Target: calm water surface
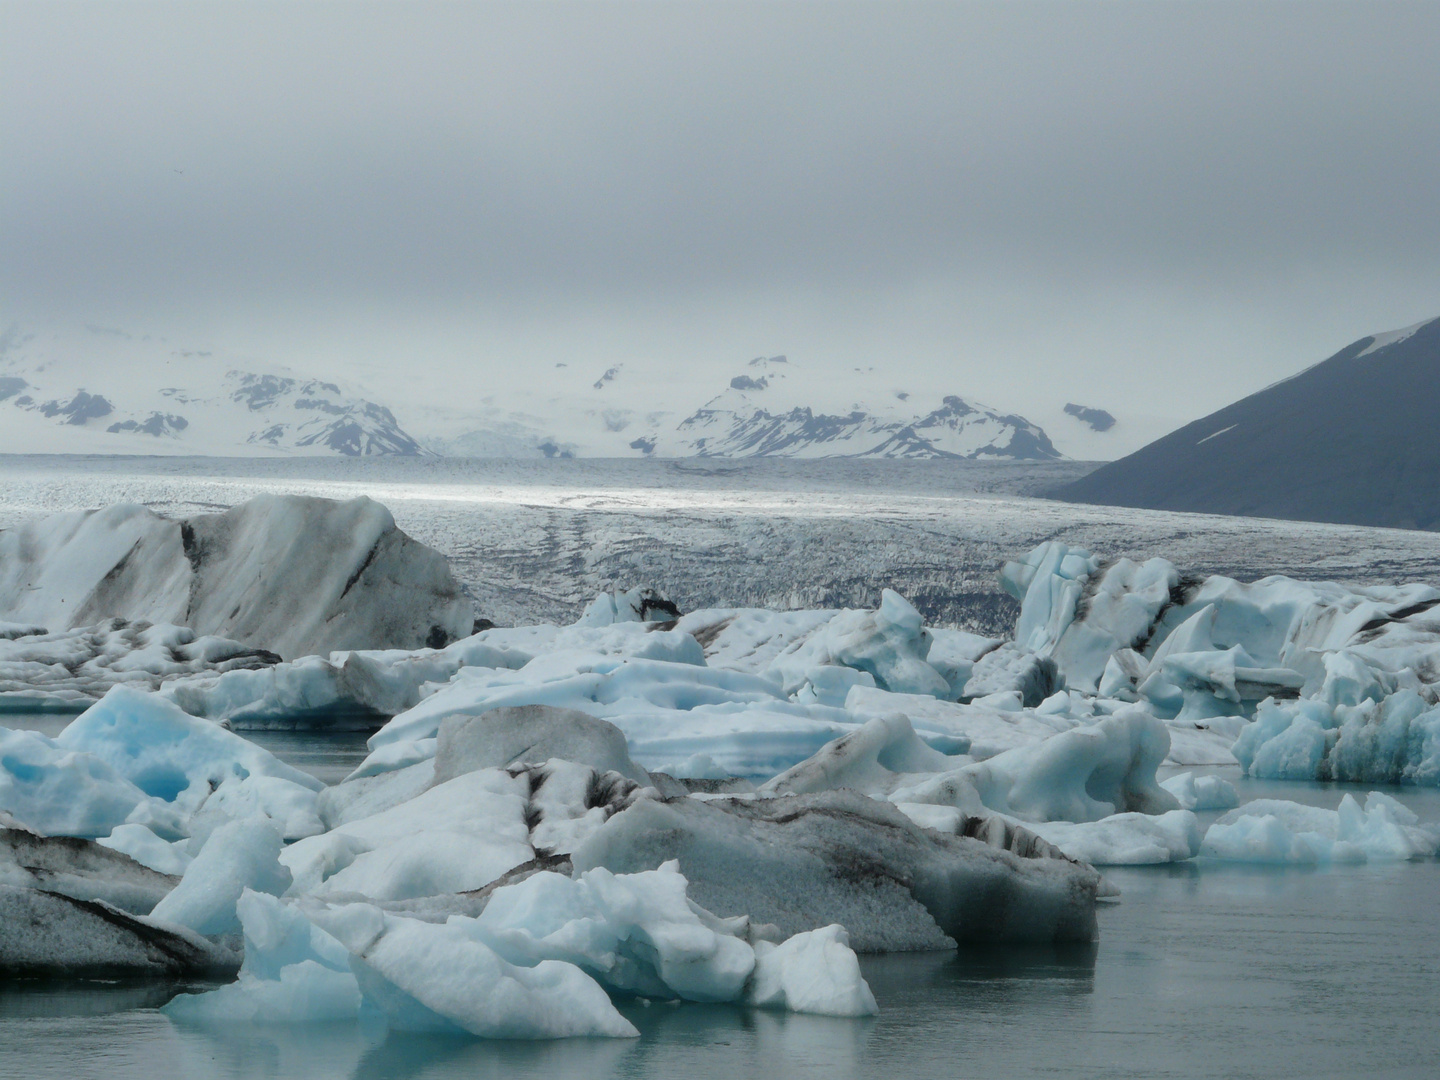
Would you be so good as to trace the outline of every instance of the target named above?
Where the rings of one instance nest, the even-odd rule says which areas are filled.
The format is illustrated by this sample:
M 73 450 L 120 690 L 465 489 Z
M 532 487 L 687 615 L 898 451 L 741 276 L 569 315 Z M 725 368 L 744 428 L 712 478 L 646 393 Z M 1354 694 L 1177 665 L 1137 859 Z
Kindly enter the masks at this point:
M 350 1024 L 295 1029 L 178 1027 L 157 1011 L 174 987 L 0 985 L 0 1078 L 277 1078 L 586 1078 L 679 1076 L 694 1080 L 779 1074 L 782 1078 L 1255 1077 L 1277 1078 L 1440 1077 L 1440 861 L 1324 869 L 1258 868 L 1199 861 L 1169 867 L 1109 870 L 1124 899 L 1101 909 L 1101 939 L 1092 947 L 971 954 L 918 954 L 865 958 L 862 964 L 882 1010 L 873 1021 L 844 1021 L 708 1006 L 625 1003 L 622 1008 L 642 1033 L 637 1040 L 572 1040 L 543 1044 L 502 1043 L 385 1033 Z M 329 782 L 338 779 L 363 757 L 363 734 L 260 733 L 255 741 Z M 1333 808 L 1344 787 L 1239 780 L 1243 800 L 1278 796 Z M 1391 789 L 1426 821 L 1440 818 L 1440 790 Z M 25 725 L 58 730 L 55 717 Z

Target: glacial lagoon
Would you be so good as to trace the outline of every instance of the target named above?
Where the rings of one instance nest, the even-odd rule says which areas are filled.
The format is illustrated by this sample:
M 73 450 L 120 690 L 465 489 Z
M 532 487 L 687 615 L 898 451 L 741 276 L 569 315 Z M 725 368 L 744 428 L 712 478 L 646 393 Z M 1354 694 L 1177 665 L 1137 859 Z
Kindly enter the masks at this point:
M 1309 868 L 1239 865 L 1200 858 L 1186 863 L 1104 870 L 1123 898 L 1100 908 L 1101 937 L 1093 946 L 863 956 L 862 967 L 881 1009 L 873 1020 L 842 1020 L 720 1006 L 627 1002 L 620 1009 L 641 1033 L 639 1039 L 517 1043 L 395 1033 L 358 1024 L 203 1027 L 177 1024 L 158 1011 L 177 986 L 23 983 L 0 987 L 0 1077 L 70 1080 L 168 1080 L 181 1077 L 386 1080 L 678 1076 L 701 1080 L 773 1074 L 789 1078 L 1262 1077 L 1273 1078 L 1434 1077 L 1440 1064 L 1440 860 Z M 363 757 L 365 733 L 294 732 L 246 733 L 289 762 L 332 784 Z M 1364 786 L 1252 780 L 1230 771 L 1241 800 L 1284 798 L 1333 809 L 1347 790 L 1361 796 Z M 1392 794 L 1426 821 L 1440 820 L 1440 789 L 1390 788 Z M 10 715 L 4 722 L 55 733 L 69 717 Z

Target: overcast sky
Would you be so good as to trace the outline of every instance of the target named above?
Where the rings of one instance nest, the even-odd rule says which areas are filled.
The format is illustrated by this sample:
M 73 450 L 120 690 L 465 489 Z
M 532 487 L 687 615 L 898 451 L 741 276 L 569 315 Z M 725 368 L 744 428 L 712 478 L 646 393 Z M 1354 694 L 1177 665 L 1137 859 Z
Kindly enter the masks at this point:
M 680 381 L 777 351 L 822 370 L 891 364 L 909 380 L 1037 414 L 1072 399 L 1161 425 L 1197 416 L 1325 356 L 1355 338 L 1440 313 L 1440 3 L 729 4 L 1 4 L 0 14 L 0 320 L 78 319 L 178 331 L 281 354 L 290 364 L 411 384 L 421 370 L 442 386 L 554 369 L 557 357 L 600 369 L 621 359 Z

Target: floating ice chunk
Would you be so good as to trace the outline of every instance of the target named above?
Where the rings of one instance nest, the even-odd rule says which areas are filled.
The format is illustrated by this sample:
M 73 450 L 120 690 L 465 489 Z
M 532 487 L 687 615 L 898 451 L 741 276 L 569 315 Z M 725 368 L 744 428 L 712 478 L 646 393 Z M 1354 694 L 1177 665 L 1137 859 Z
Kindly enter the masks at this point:
M 1200 811 L 1226 810 L 1239 806 L 1239 799 L 1234 785 L 1221 777 L 1208 775 L 1197 776 L 1192 772 L 1184 772 L 1160 782 L 1161 787 L 1175 797 L 1183 810 Z
M 1106 665 L 1098 684 L 1098 696 L 1133 702 L 1137 700 L 1138 684 L 1148 675 L 1149 663 L 1144 656 L 1129 648 L 1118 650 L 1108 658 Z
M 1123 648 L 1128 649 L 1148 639 L 1156 617 L 1172 601 L 1172 591 L 1179 585 L 1180 574 L 1167 560 L 1152 558 L 1141 565 L 1122 557 L 1107 567 L 1086 596 L 1085 610 L 1062 629 L 1049 651 L 1069 686 L 1094 692 L 1112 654 Z M 1059 590 L 1067 600 L 1074 589 Z
M 187 624 L 203 634 L 219 634 L 291 657 L 346 648 L 419 647 L 458 639 L 470 633 L 474 615 L 444 556 L 401 533 L 387 509 L 365 497 L 340 502 L 307 496 L 266 494 L 218 514 L 197 515 L 182 522 L 158 516 L 143 506 L 121 504 L 94 511 L 48 515 L 0 533 L 0 609 L 13 619 L 42 622 L 55 628 L 90 624 L 111 616 Z
M 624 734 L 631 759 L 646 769 L 702 752 L 710 754 L 730 775 L 764 779 L 804 758 L 851 727 L 855 719 L 839 708 L 791 702 L 774 682 L 753 675 L 687 663 L 567 652 L 540 655 L 521 671 L 461 670 L 451 684 L 392 721 L 370 739 L 371 755 L 351 776 L 358 778 L 400 767 L 433 755 L 435 736 L 444 718 L 460 713 L 476 716 L 498 707 L 539 704 L 576 710 L 614 723 Z M 698 652 L 699 646 L 686 634 L 667 632 L 688 642 Z M 667 635 L 663 630 L 643 635 L 653 640 Z
M 198 637 L 191 628 L 169 624 L 107 619 L 93 625 L 49 634 L 42 628 L 16 627 L 32 633 L 8 635 L 0 631 L 0 701 L 11 707 L 83 707 L 119 683 L 150 691 L 193 674 L 268 667 L 280 660 L 277 655 L 216 636 Z
M 978 759 L 988 758 L 1013 747 L 1032 745 L 1056 733 L 1078 727 L 1078 720 L 1056 714 L 1042 714 L 1018 707 L 1018 698 L 1013 695 L 995 701 L 1004 708 L 974 701 L 968 703 L 946 702 L 916 695 L 896 695 L 873 689 L 856 687 L 847 697 L 846 710 L 854 720 L 865 721 L 900 711 L 908 716 L 917 734 L 929 744 L 947 754 L 967 753 Z
M 268 819 L 258 818 L 231 822 L 214 830 L 186 870 L 179 884 L 151 913 L 154 920 L 186 927 L 205 935 L 225 935 L 240 929 L 235 907 L 246 889 L 278 895 L 291 885 L 291 873 L 278 862 L 282 842 L 278 831 Z
M 1026 824 L 1027 828 L 1056 846 L 1068 856 L 1095 865 L 1143 865 L 1187 860 L 1200 853 L 1201 835 L 1195 814 L 1186 808 L 1155 815 L 1124 813 L 1085 823 L 1057 822 Z
M 680 615 L 678 608 L 652 588 L 638 587 L 625 592 L 601 593 L 587 607 L 576 625 L 590 627 L 610 626 L 616 623 L 633 622 L 639 623 L 660 622 L 678 619 Z
M 796 693 L 809 683 L 817 700 L 840 691 L 820 669 L 835 664 L 868 673 L 879 688 L 896 692 L 928 695 L 943 699 L 953 697 L 950 685 L 926 660 L 933 640 L 916 608 L 898 594 L 886 588 L 877 611 L 848 610 L 837 613 L 822 629 L 791 645 L 774 662 L 769 671 L 781 681 L 787 693 Z
M 1411 688 L 1392 693 L 1381 704 L 1367 699 L 1354 706 L 1339 705 L 1333 708 L 1321 700 L 1304 699 L 1294 702 L 1263 702 L 1257 711 L 1256 720 L 1242 731 L 1234 746 L 1235 757 L 1250 775 L 1264 778 L 1339 780 L 1379 783 L 1440 784 L 1440 708 L 1432 706 Z
M 509 962 L 531 966 L 542 960 L 562 960 L 579 966 L 612 990 L 652 997 L 711 1002 L 738 1000 L 755 966 L 755 953 L 749 943 L 706 926 L 686 900 L 687 881 L 672 861 L 653 871 L 620 875 L 596 867 L 573 878 L 541 871 L 520 883 L 498 888 L 474 924 L 474 931 Z
M 0 620 L 0 640 L 14 640 L 19 638 L 41 636 L 49 633 L 48 628 L 32 623 L 17 623 Z
M 1334 863 L 1414 859 L 1434 855 L 1440 843 L 1440 831 L 1419 825 L 1418 819 L 1389 796 L 1372 791 L 1363 806 L 1348 792 L 1335 812 L 1280 800 L 1256 800 L 1228 813 L 1211 826 L 1204 838 L 1201 854 L 1234 861 L 1289 863 Z
M 1324 679 L 1317 697 L 1331 706 L 1344 705 L 1356 706 L 1365 701 L 1381 701 L 1387 696 L 1377 672 L 1358 655 L 1348 649 L 1323 654 Z
M 407 769 L 429 761 L 433 772 L 433 759 L 438 746 L 438 737 L 423 738 L 401 741 L 388 741 L 375 746 L 372 735 L 372 749 L 366 759 L 346 778 L 347 782 Z
M 905 774 L 948 772 L 958 766 L 955 759 L 930 747 L 916 735 L 909 719 L 899 712 L 869 721 L 858 729 L 823 747 L 817 754 L 766 782 L 759 790 L 763 793 L 802 794 L 845 787 L 867 794 L 886 795 L 895 788 Z
M 316 726 L 349 725 L 395 715 L 413 707 L 464 667 L 518 669 L 530 660 L 530 653 L 493 646 L 473 635 L 439 650 L 381 650 L 338 652 L 327 657 L 309 656 L 258 670 L 241 670 L 191 676 L 166 683 L 160 691 L 192 715 L 221 720 L 236 729 L 296 726 L 297 722 Z
M 164 809 L 152 806 L 156 801 L 101 759 L 86 753 L 77 753 L 38 733 L 0 728 L 0 810 L 43 834 L 94 838 L 106 835 L 135 816 L 146 820 L 165 819 Z M 178 828 L 179 816 L 173 816 L 172 824 Z
M 714 667 L 760 675 L 768 669 L 782 652 L 819 630 L 839 612 L 833 609 L 780 611 L 747 608 L 743 609 L 706 609 L 682 615 L 675 628 L 694 636 L 703 646 L 707 663 Z
M 337 971 L 310 960 L 285 967 L 274 980 L 261 980 L 242 972 L 237 981 L 202 994 L 180 994 L 161 1009 L 175 1021 L 197 1024 L 221 1024 L 244 1023 L 279 1025 L 319 1023 L 353 1019 L 359 1015 L 361 998 L 356 978 L 349 970 Z
M 85 901 L 100 901 L 135 914 L 147 914 L 175 885 L 177 878 L 152 869 L 124 854 L 89 840 L 66 837 L 49 837 L 36 834 L 0 813 L 0 883 L 19 888 L 39 889 Z
M 163 874 L 177 876 L 182 875 L 193 859 L 183 850 L 184 842 L 168 842 L 158 836 L 149 828 L 140 824 L 122 824 L 114 828 L 109 836 L 98 839 L 97 843 L 112 850 L 123 853 L 142 865 Z
M 350 909 L 315 914 L 316 920 L 349 948 L 362 995 L 398 1030 L 467 1032 L 483 1038 L 528 1039 L 586 1036 L 633 1037 L 639 1034 L 617 1011 L 602 987 L 575 965 L 549 959 L 527 968 L 508 963 L 475 934 L 473 920 L 456 917 L 441 925 L 392 915 L 366 905 L 350 905 Z
M 919 612 L 895 591 L 884 589 L 879 609 L 873 613 L 841 614 L 827 626 L 825 634 L 827 644 L 834 661 L 870 673 L 881 688 L 896 692 L 951 697 L 951 687 L 926 661 L 933 639 L 925 629 Z
M 1335 780 L 1388 783 L 1440 784 L 1440 708 L 1430 705 L 1413 690 L 1405 689 L 1392 694 L 1378 705 L 1366 700 L 1352 707 L 1339 706 L 1335 711 L 1339 724 L 1338 738 L 1329 755 L 1327 772 Z
M 1332 710 L 1323 703 L 1304 699 L 1291 703 L 1264 701 L 1258 707 L 1254 721 L 1243 730 L 1232 748 L 1232 753 L 1249 775 L 1274 779 L 1314 779 L 1330 743 L 1326 730 L 1334 727 Z
M 985 807 L 1029 821 L 1091 821 L 1129 810 L 1152 815 L 1179 808 L 1176 798 L 1157 784 L 1155 772 L 1169 752 L 1170 736 L 1164 724 L 1141 709 L 1129 708 L 1093 724 L 1061 732 L 1036 745 L 1018 747 L 956 771 L 956 777 L 971 785 Z M 949 802 L 946 777 L 912 788 L 905 801 Z
M 873 1016 L 879 1011 L 873 995 L 861 974 L 857 957 L 849 945 L 848 935 L 843 927 L 832 925 L 796 935 L 777 945 L 764 941 L 756 943 L 753 982 L 746 999 L 752 1004 L 763 1007 L 785 1008 L 795 1012 L 848 1017 Z
M 991 693 L 971 700 L 969 704 L 1000 712 L 1017 713 L 1023 711 L 1025 707 L 1022 692 L 1018 690 L 1007 690 Z
M 951 686 L 952 697 L 958 697 L 967 692 L 966 685 L 975 665 L 982 657 L 1000 646 L 1003 641 L 959 630 L 944 628 L 930 628 L 933 641 L 927 660 Z
M 214 818 L 220 819 L 259 812 L 275 820 L 285 836 L 294 837 L 318 833 L 322 827 L 314 809 L 316 793 L 324 786 L 312 776 L 285 764 L 262 748 L 208 721 L 194 718 L 159 696 L 118 686 L 59 733 L 54 744 L 98 758 L 145 793 L 168 803 L 187 817 L 206 807 Z
M 745 912 L 789 935 L 838 923 L 846 927 L 858 951 L 901 951 L 950 947 L 953 940 L 1091 940 L 1095 931 L 1094 893 L 1100 879 L 1092 870 L 1064 860 L 1020 857 L 969 838 L 945 835 L 917 825 L 892 806 L 845 790 L 767 799 L 640 800 L 599 827 L 573 851 L 573 864 L 579 873 L 602 865 L 618 874 L 650 870 L 674 858 L 690 884 L 689 897 L 711 912 Z
M 294 894 L 340 895 L 357 894 L 379 900 L 399 900 L 479 889 L 506 871 L 533 858 L 526 817 L 530 794 L 528 776 L 523 772 L 517 777 L 496 768 L 466 773 L 370 817 L 347 821 L 325 834 L 301 840 L 287 848 L 280 859 L 294 875 Z
M 285 967 L 308 961 L 338 971 L 349 971 L 348 952 L 340 942 L 316 926 L 298 908 L 267 893 L 246 889 L 237 903 L 237 916 L 242 926 L 246 956 L 243 970 L 261 979 L 277 979 Z
M 341 943 L 314 925 L 299 910 L 268 895 L 246 889 L 236 906 L 244 937 L 244 959 L 237 982 L 200 994 L 182 994 L 163 1008 L 170 1018 L 186 1022 L 290 1024 L 355 1019 L 362 1003 L 356 979 L 349 967 L 349 953 Z
M 1202 855 L 1233 861 L 1276 863 L 1364 862 L 1364 854 L 1347 846 L 1336 853 L 1334 839 L 1316 830 L 1293 831 L 1277 816 L 1266 814 L 1254 814 L 1241 817 L 1228 824 L 1215 823 L 1207 830 L 1202 846 Z
M 1014 693 L 1017 697 L 1018 706 L 1035 707 L 1062 687 L 1065 682 L 1052 658 L 1017 647 L 1014 643 L 1007 643 L 982 656 L 976 663 L 965 686 L 965 694 L 972 701 L 981 701 L 1002 693 Z
M 833 665 L 820 665 L 807 670 L 805 682 L 795 694 L 796 701 L 808 703 L 812 702 L 832 706 L 843 706 L 847 695 L 852 688 L 859 686 L 872 688 L 876 686 L 875 677 L 868 672 L 848 667 Z
M 1099 569 L 1099 560 L 1083 549 L 1072 549 L 1058 541 L 1049 541 L 1034 549 L 1018 562 L 1006 562 L 1000 573 L 1000 582 L 1003 588 L 1021 602 L 1021 612 L 1016 624 L 1015 643 L 1019 650 L 1048 657 L 1071 624 L 1087 581 Z
M 380 773 L 374 776 L 350 780 L 326 788 L 317 798 L 317 812 L 327 829 L 333 829 L 342 824 L 377 814 L 416 797 L 434 784 L 434 760 L 430 758 L 399 770 Z
M 666 775 L 681 779 L 700 779 L 721 780 L 730 778 L 730 773 L 717 763 L 713 757 L 705 753 L 696 753 L 682 761 L 661 766 L 657 771 Z

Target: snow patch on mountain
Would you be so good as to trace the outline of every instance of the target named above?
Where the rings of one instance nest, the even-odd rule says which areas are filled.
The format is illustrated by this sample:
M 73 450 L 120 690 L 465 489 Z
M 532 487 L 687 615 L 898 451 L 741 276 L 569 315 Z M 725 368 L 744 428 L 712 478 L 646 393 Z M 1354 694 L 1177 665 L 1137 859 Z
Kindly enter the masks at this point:
M 1357 354 L 1357 359 L 1376 352 L 1382 349 L 1402 342 L 1410 338 L 1417 332 L 1436 320 L 1431 318 L 1411 326 L 1396 330 L 1374 335 L 1373 340 L 1364 350 Z

